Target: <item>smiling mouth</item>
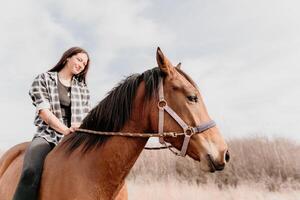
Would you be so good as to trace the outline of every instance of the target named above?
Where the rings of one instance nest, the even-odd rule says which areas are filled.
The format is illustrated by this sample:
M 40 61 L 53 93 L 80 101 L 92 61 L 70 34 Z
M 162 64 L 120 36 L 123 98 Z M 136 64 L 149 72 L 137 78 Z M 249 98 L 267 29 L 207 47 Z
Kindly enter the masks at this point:
M 210 156 L 208 153 L 207 158 L 210 168 L 210 172 L 213 173 L 216 171 L 216 167 L 212 160 L 211 156 Z
M 80 67 L 75 67 L 75 70 L 79 72 L 81 69 Z

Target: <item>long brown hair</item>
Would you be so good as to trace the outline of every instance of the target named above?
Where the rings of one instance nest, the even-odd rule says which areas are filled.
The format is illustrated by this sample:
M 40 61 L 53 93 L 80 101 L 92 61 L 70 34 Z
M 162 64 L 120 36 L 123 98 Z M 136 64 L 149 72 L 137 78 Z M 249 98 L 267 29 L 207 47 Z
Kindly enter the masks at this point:
M 71 48 L 64 52 L 62 56 L 58 62 L 53 68 L 48 71 L 51 72 L 58 72 L 62 69 L 63 69 L 67 61 L 67 59 L 78 53 L 84 53 L 86 54 L 88 58 L 87 63 L 83 71 L 77 75 L 76 74 L 76 78 L 80 81 L 84 81 L 82 82 L 86 83 L 86 77 L 89 67 L 90 59 L 88 54 L 86 50 L 85 50 L 80 47 L 71 47 Z

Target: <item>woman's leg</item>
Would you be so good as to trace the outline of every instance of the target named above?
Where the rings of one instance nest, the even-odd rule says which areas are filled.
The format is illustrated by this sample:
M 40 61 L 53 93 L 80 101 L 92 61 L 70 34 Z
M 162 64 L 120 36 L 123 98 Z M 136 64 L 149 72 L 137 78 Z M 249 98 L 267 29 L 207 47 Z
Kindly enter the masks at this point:
M 52 146 L 43 138 L 42 137 L 38 137 L 33 139 L 31 143 L 27 149 L 25 153 L 23 167 L 19 183 L 18 183 L 15 194 L 14 195 L 13 200 L 34 200 L 38 198 L 38 192 L 40 180 L 42 173 L 43 166 L 44 160 L 47 154 L 52 150 Z

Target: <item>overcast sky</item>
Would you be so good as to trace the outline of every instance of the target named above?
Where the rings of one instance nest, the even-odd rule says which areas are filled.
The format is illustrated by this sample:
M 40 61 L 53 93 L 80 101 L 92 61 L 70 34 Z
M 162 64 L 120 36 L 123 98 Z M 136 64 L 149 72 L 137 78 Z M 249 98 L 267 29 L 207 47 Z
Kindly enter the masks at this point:
M 249 1 L 169 0 L 160 1 L 156 0 L 82 1 L 77 0 L 59 1 L 19 1 L 2 1 L 0 9 L 0 22 L 1 26 L 0 37 L 1 101 L 0 149 L 5 149 L 15 144 L 31 139 L 35 131 L 33 120 L 35 110 L 31 103 L 28 93 L 31 82 L 36 75 L 50 69 L 58 60 L 64 51 L 72 46 L 81 46 L 89 52 L 92 61 L 88 81 L 93 105 L 100 101 L 110 89 L 122 79 L 132 73 L 140 73 L 156 65 L 155 52 L 158 45 L 174 64 L 181 62 L 184 71 L 191 75 L 200 88 L 210 115 L 218 124 L 225 138 L 248 137 L 256 136 L 285 137 L 300 142 L 300 5 L 300 1 L 256 0 Z

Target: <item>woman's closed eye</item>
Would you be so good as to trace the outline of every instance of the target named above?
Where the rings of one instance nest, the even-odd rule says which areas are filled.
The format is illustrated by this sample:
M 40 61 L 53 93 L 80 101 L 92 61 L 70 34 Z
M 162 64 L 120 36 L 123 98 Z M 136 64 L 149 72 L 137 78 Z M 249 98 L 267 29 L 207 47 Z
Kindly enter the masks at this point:
M 84 62 L 82 58 L 77 58 L 78 61 L 84 64 L 82 65 L 85 67 L 87 65 L 86 62 Z

